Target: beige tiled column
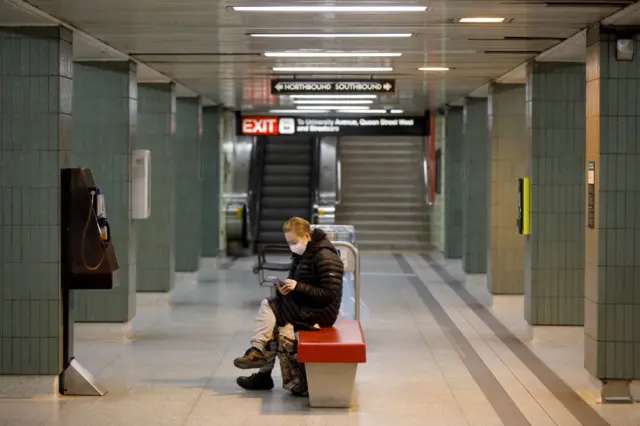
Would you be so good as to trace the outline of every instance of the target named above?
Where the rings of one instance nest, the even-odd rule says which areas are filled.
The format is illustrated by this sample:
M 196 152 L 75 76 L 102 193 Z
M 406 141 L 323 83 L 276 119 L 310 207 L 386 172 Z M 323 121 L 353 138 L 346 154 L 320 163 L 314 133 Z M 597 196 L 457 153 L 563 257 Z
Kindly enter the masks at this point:
M 487 275 L 487 282 L 490 292 L 494 294 L 524 294 L 524 264 L 525 238 L 518 234 L 516 225 L 518 201 L 517 178 L 525 176 L 527 169 L 527 161 L 530 151 L 526 128 L 525 111 L 525 85 L 519 84 L 494 84 L 490 86 L 488 115 L 491 144 L 491 177 L 489 215 L 489 235 Z

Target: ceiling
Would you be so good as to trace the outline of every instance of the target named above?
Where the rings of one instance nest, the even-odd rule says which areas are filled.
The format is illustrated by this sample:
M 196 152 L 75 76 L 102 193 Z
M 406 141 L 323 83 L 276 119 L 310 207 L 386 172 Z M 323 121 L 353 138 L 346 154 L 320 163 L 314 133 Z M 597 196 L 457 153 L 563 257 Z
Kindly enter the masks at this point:
M 372 75 L 398 79 L 398 89 L 396 95 L 380 97 L 378 105 L 385 108 L 401 108 L 408 112 L 419 112 L 427 108 L 454 102 L 469 94 L 482 95 L 488 81 L 518 82 L 523 79 L 522 63 L 550 49 L 545 60 L 584 61 L 584 33 L 579 31 L 613 14 L 633 2 L 621 0 L 611 1 L 558 1 L 436 0 L 370 0 L 366 5 L 427 5 L 427 12 L 393 13 L 249 13 L 230 10 L 228 6 L 307 5 L 363 5 L 364 1 L 255 0 L 28 0 L 0 0 L 0 25 L 39 25 L 62 23 L 74 29 L 74 55 L 76 59 L 109 60 L 132 58 L 139 61 L 139 81 L 178 81 L 181 96 L 203 95 L 208 101 L 240 109 L 263 109 L 291 106 L 289 98 L 270 96 L 269 79 L 276 75 L 271 68 L 275 66 L 378 66 L 393 67 L 393 71 Z M 394 58 L 304 58 L 279 59 L 263 57 L 265 51 L 302 50 L 400 52 L 403 56 Z M 248 33 L 276 33 L 387 33 L 410 32 L 415 36 L 401 39 L 302 39 L 252 38 Z M 509 22 L 498 24 L 463 24 L 454 22 L 460 17 L 503 16 Z M 419 66 L 444 66 L 452 68 L 446 72 L 421 72 Z M 619 14 L 625 24 L 634 23 L 634 16 Z M 321 76 L 348 77 L 339 74 Z M 358 74 L 368 79 L 372 74 Z

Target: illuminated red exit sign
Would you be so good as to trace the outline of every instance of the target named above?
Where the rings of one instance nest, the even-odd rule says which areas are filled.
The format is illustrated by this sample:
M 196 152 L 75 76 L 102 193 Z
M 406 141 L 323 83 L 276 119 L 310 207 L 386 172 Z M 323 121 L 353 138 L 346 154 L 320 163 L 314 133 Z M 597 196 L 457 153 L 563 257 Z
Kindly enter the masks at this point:
M 259 136 L 273 136 L 279 134 L 279 117 L 242 117 L 242 135 Z

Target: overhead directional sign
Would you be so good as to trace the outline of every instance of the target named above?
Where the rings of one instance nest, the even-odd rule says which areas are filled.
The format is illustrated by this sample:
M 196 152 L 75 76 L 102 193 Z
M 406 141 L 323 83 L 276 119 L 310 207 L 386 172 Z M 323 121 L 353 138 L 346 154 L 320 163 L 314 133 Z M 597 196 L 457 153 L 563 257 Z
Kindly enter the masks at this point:
M 270 136 L 301 135 L 320 136 L 324 135 L 343 136 L 424 136 L 429 134 L 430 128 L 428 120 L 423 116 L 358 116 L 310 117 L 248 116 L 241 116 L 237 123 L 237 134 L 245 136 Z
M 392 79 L 349 80 L 304 80 L 282 79 L 271 79 L 271 91 L 272 95 L 281 95 L 311 93 L 324 94 L 391 94 L 395 93 L 396 87 L 396 80 Z

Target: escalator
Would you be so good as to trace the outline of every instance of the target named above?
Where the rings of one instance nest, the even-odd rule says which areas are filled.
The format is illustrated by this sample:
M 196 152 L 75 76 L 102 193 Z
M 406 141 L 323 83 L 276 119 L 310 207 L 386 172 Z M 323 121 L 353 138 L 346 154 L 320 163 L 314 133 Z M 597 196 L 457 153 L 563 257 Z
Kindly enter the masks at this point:
M 256 165 L 253 196 L 254 200 L 254 242 L 256 251 L 266 245 L 287 245 L 282 230 L 282 226 L 290 217 L 297 216 L 311 221 L 313 206 L 313 198 L 316 185 L 315 171 L 317 145 L 315 138 L 305 137 L 287 136 L 283 137 L 264 137 L 258 139 L 256 148 L 259 152 L 259 157 Z

